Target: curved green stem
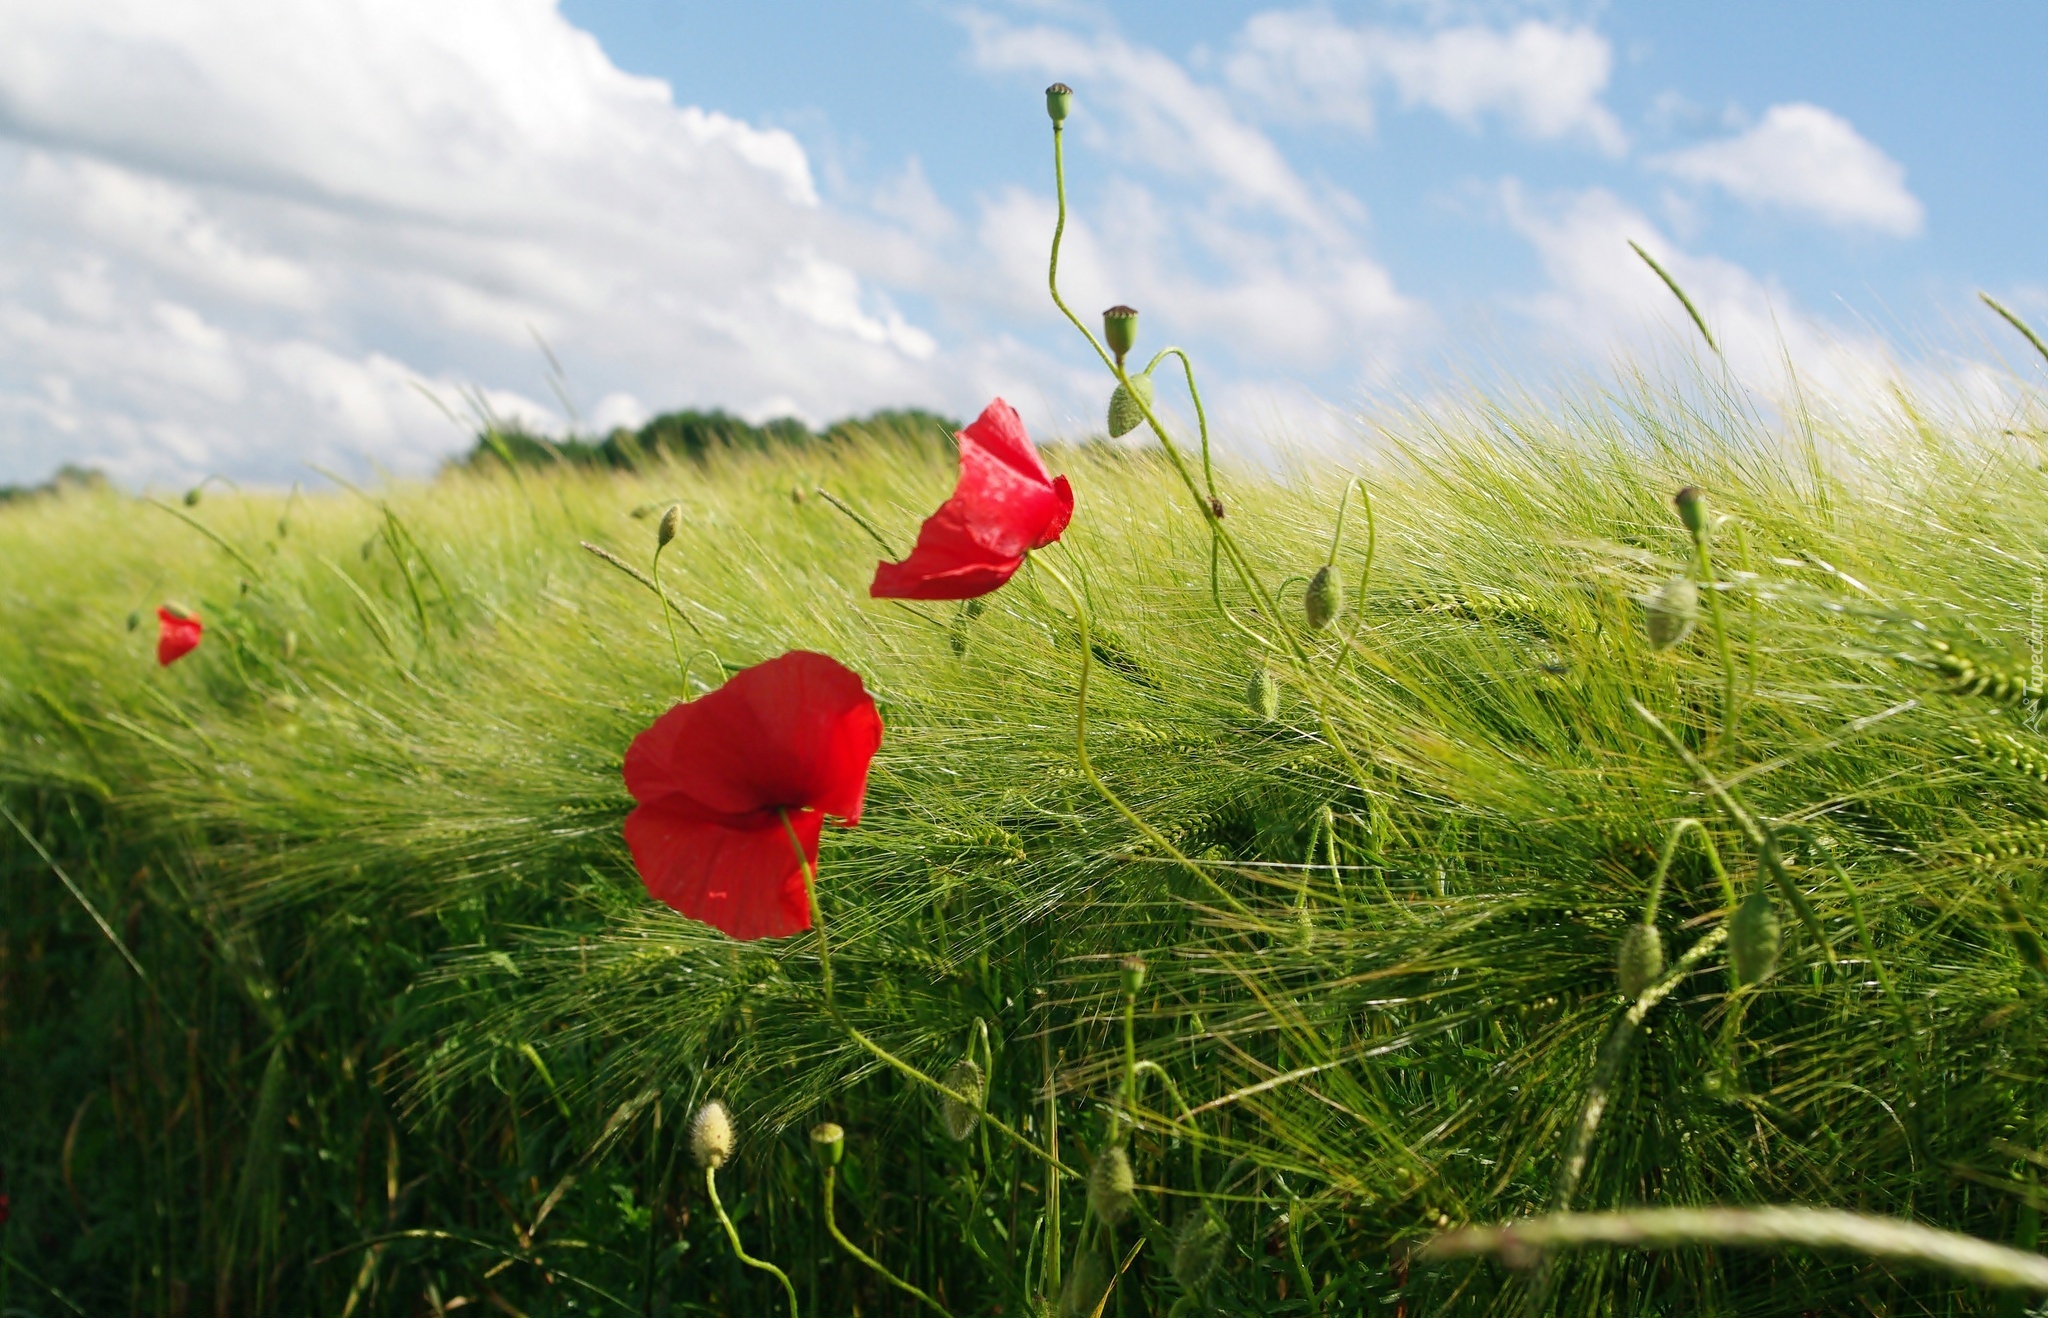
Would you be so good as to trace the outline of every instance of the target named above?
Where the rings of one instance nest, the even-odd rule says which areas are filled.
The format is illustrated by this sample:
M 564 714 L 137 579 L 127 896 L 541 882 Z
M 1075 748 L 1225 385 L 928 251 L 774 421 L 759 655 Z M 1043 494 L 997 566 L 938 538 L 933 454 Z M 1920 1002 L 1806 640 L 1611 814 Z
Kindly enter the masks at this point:
M 1724 675 L 1724 702 L 1720 744 L 1723 748 L 1732 745 L 1739 711 L 1736 670 L 1733 663 L 1720 591 L 1711 558 L 1710 529 L 1703 524 L 1700 530 L 1693 533 L 1695 569 L 1700 584 L 1708 595 L 1710 618 Z
M 1057 274 L 1060 250 L 1066 222 L 1066 202 L 1063 163 L 1063 126 L 1057 122 L 1053 124 L 1057 212 L 1056 226 L 1051 248 L 1048 281 L 1052 298 L 1056 305 L 1095 350 L 1106 366 L 1115 369 L 1111 356 L 1088 328 L 1070 309 L 1061 296 L 1057 286 Z
M 892 561 L 901 558 L 881 532 L 864 516 L 850 505 L 822 486 L 816 486 L 815 492 L 852 521 L 872 538 Z
M 852 1040 L 878 1059 L 909 1079 L 930 1089 L 941 1096 L 969 1106 L 977 1106 L 973 1097 L 955 1090 L 886 1050 L 835 1014 L 835 1019 Z M 1055 1153 L 1049 1152 L 979 1106 L 980 1121 L 998 1131 L 1021 1149 L 1041 1159 L 1057 1172 L 1080 1180 L 1083 1174 L 1059 1161 Z
M 735 1226 L 720 1201 L 716 1187 L 715 1168 L 706 1166 L 705 1173 L 707 1192 L 736 1256 L 743 1264 L 770 1273 L 776 1277 L 786 1291 L 792 1318 L 798 1317 L 798 1302 L 794 1287 L 788 1276 L 774 1264 L 754 1258 L 745 1252 Z
M 657 594 L 662 602 L 664 619 L 678 671 L 683 700 L 687 701 L 691 698 L 688 686 L 688 668 L 682 656 L 674 623 L 674 616 L 666 593 L 660 586 L 660 563 L 665 544 L 658 544 L 653 557 L 651 573 Z
M 1334 565 L 1342 535 L 1345 504 L 1351 489 L 1355 486 L 1359 492 L 1367 523 L 1368 543 L 1357 593 L 1353 600 L 1354 624 L 1346 645 L 1339 658 L 1340 665 L 1349 656 L 1364 628 L 1364 603 L 1376 552 L 1376 523 L 1369 489 L 1363 477 L 1353 476 L 1346 486 L 1344 494 L 1340 499 L 1336 530 L 1329 562 Z
M 1205 1198 L 1201 1164 L 1202 1135 L 1191 1110 L 1169 1073 L 1158 1064 L 1147 1059 L 1135 1063 L 1134 1072 L 1155 1074 L 1181 1111 L 1181 1122 L 1190 1143 L 1191 1178 L 1196 1198 Z
M 814 930 L 818 941 L 821 972 L 822 993 L 828 1010 L 833 1008 L 833 981 L 827 933 L 817 886 L 817 872 L 793 827 L 787 809 L 778 809 L 778 815 L 797 855 L 804 878 Z
M 1074 609 L 1079 637 L 1080 661 L 1076 713 L 1076 748 L 1080 770 L 1091 786 L 1146 838 L 1193 874 L 1235 912 L 1242 915 L 1249 914 L 1247 908 L 1205 870 L 1182 852 L 1154 827 L 1135 813 L 1099 776 L 1093 766 L 1087 746 L 1087 695 L 1092 663 L 1092 647 L 1088 608 L 1071 581 L 1048 562 L 1038 564 L 1066 590 Z
M 823 1204 L 825 1221 L 832 1238 L 847 1252 L 891 1284 L 910 1295 L 946 1318 L 950 1318 L 948 1311 L 920 1289 L 892 1272 L 878 1261 L 854 1245 L 838 1227 L 834 1207 L 834 1190 L 836 1178 L 836 1168 L 828 1166 L 824 1170 Z
M 1642 918 L 1643 923 L 1654 925 L 1663 887 L 1680 841 L 1688 830 L 1697 830 L 1704 848 L 1720 882 L 1730 911 L 1739 904 L 1740 899 L 1710 834 L 1701 820 L 1687 816 L 1675 822 L 1669 832 L 1654 875 Z

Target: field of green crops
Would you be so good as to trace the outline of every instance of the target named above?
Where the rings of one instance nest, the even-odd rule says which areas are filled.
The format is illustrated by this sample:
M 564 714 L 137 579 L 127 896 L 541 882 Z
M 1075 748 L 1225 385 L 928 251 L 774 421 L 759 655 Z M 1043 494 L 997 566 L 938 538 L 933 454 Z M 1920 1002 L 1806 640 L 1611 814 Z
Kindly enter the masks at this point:
M 2048 1158 L 2047 888 L 2048 739 L 2035 731 L 2048 496 L 2037 418 L 1869 400 L 1874 421 L 1763 412 L 1700 378 L 1522 408 L 1476 404 L 1388 426 L 1366 465 L 1218 470 L 1226 527 L 1271 606 L 1214 555 L 1211 525 L 1156 447 L 1048 446 L 1079 498 L 1071 529 L 982 607 L 869 600 L 878 536 L 900 554 L 954 479 L 946 436 L 912 429 L 626 470 L 482 462 L 427 483 L 155 501 L 84 487 L 0 509 L 0 1310 L 8 1314 L 783 1314 L 1227 1314 L 1294 1315 L 1565 1314 L 2021 1313 L 2033 1301 L 1960 1268 L 1862 1248 L 1704 1246 L 1447 1255 L 1441 1232 L 1556 1211 L 1772 1205 L 1853 1210 L 2033 1250 Z M 887 726 L 858 828 L 826 828 L 819 883 L 836 986 L 827 1008 L 815 935 L 739 943 L 649 900 L 623 844 L 625 746 L 675 700 L 794 647 L 828 652 L 863 676 Z M 786 1272 L 792 1289 L 738 1259 L 690 1147 L 692 1114 L 719 1099 L 738 1136 L 714 1183 L 745 1252 Z M 1775 973 L 1736 987 L 1727 919 L 1761 891 L 1783 928 Z M 1632 1003 L 1617 989 L 1617 943 L 1650 914 L 1666 954 Z M 645 572 L 668 505 L 682 509 L 660 573 L 678 608 L 674 649 L 655 593 L 582 542 Z M 201 648 L 159 669 L 153 611 L 168 599 L 204 618 Z M 829 1224 L 809 1130 L 829 1120 L 847 1132 Z M 1334 623 L 1306 625 L 1304 585 L 1333 556 L 1346 596 Z M 1702 565 L 1671 501 L 1684 484 L 1705 490 L 1712 560 Z M 921 1076 L 963 1086 L 963 1058 L 986 1073 L 984 1111 L 952 1107 Z M 1088 756 L 1133 823 L 1081 771 L 1075 719 L 1085 656 Z M 1354 475 L 1371 490 L 1371 535 L 1357 495 L 1333 552 L 1338 500 Z M 1127 1151 L 1132 1195 L 1102 1185 L 1110 1150 Z M 1247 689 L 1261 671 L 1279 690 L 1270 718 Z

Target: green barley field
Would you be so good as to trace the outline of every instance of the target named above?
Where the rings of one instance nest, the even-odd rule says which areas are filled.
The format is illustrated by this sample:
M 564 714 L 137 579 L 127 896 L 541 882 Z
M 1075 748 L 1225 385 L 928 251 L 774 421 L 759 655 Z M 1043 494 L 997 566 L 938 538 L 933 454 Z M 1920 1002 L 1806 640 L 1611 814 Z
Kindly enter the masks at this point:
M 2039 411 L 1988 415 L 1894 391 L 1850 413 L 1764 407 L 1706 370 L 1533 403 L 1471 401 L 1360 428 L 1365 459 L 1216 469 L 1217 522 L 1158 445 L 1046 445 L 1078 496 L 1071 528 L 980 607 L 868 599 L 881 541 L 900 555 L 955 477 L 946 431 L 918 419 L 840 431 L 828 442 L 609 465 L 483 456 L 432 481 L 303 494 L 208 489 L 196 503 L 77 488 L 0 508 L 0 1310 L 7 1314 L 605 1314 L 856 1315 L 2015 1314 L 2040 1301 L 2039 1209 L 2048 1199 L 2048 737 L 2036 731 L 2048 499 Z M 622 841 L 624 748 L 670 705 L 791 648 L 825 651 L 861 674 L 887 727 L 857 829 L 826 828 L 818 884 L 835 990 L 827 1003 L 816 934 L 738 943 L 649 899 Z M 200 649 L 160 669 L 154 610 L 172 600 L 205 620 Z M 691 1123 L 715 1099 L 735 1134 L 709 1190 Z M 668 506 L 681 509 L 655 591 L 584 543 L 645 574 Z M 1659 1210 L 1768 1206 L 1859 1215 L 1711 1215 L 1674 1226 Z M 1310 579 L 1325 565 L 1343 585 L 1335 616 L 1309 626 Z M 830 1211 L 813 1126 L 843 1127 Z M 1672 499 L 1699 488 L 1697 543 Z M 1524 1237 L 1459 1234 L 1532 1217 Z

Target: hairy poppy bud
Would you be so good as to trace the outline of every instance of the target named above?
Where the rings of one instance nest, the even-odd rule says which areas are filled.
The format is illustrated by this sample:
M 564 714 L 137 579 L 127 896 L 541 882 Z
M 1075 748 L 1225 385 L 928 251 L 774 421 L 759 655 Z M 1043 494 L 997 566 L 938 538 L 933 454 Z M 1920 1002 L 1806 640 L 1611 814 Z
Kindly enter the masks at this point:
M 1088 1177 L 1087 1194 L 1089 1205 L 1100 1220 L 1112 1226 L 1119 1224 L 1128 1214 L 1135 1201 L 1133 1172 L 1127 1153 L 1121 1145 L 1115 1145 L 1104 1150 L 1093 1160 Z
M 1120 364 L 1134 346 L 1137 329 L 1138 311 L 1126 305 L 1119 304 L 1108 309 L 1103 313 L 1105 341 Z
M 839 1165 L 843 1153 L 844 1129 L 836 1123 L 826 1122 L 813 1127 L 809 1133 L 814 1156 L 821 1167 L 835 1167 Z
M 1147 974 L 1147 964 L 1141 956 L 1133 954 L 1123 958 L 1120 964 L 1122 990 L 1127 994 L 1135 996 L 1142 988 Z
M 1266 669 L 1251 669 L 1251 682 L 1245 685 L 1245 704 L 1251 705 L 1251 712 L 1269 722 L 1280 716 L 1280 685 Z
M 1630 925 L 1620 941 L 1617 952 L 1617 967 L 1620 992 L 1626 998 L 1635 999 L 1660 978 L 1664 967 L 1664 951 L 1661 933 L 1655 925 L 1643 922 Z
M 1114 1264 L 1098 1246 L 1084 1249 L 1079 1252 L 1062 1288 L 1059 1311 L 1063 1318 L 1092 1318 L 1102 1303 L 1114 1278 Z
M 1343 602 L 1342 584 L 1332 565 L 1325 565 L 1317 570 L 1307 586 L 1304 602 L 1307 625 L 1312 630 L 1322 630 L 1341 613 Z
M 1280 690 L 1278 684 L 1269 671 L 1262 667 L 1254 671 L 1247 687 L 1246 698 L 1250 708 L 1264 720 L 1271 721 L 1278 717 L 1280 702 Z
M 728 1111 L 720 1101 L 714 1099 L 704 1104 L 694 1116 L 689 1133 L 692 1156 L 700 1168 L 714 1169 L 722 1165 L 732 1153 L 735 1140 L 734 1130 Z
M 1055 125 L 1060 125 L 1069 114 L 1073 92 L 1067 84 L 1055 82 L 1046 89 L 1045 95 L 1048 114 Z
M 657 547 L 664 547 L 674 539 L 679 531 L 681 511 L 679 504 L 671 504 L 662 514 L 657 533 Z
M 1656 592 L 1642 600 L 1646 632 L 1653 650 L 1667 650 L 1681 642 L 1691 631 L 1698 617 L 1698 588 L 1691 578 L 1682 574 L 1671 577 Z
M 131 632 L 135 631 L 138 627 L 140 623 L 141 617 L 140 610 L 129 612 L 126 619 L 126 629 Z
M 1696 535 L 1704 530 L 1707 512 L 1703 491 L 1693 486 L 1687 486 L 1677 491 L 1673 501 L 1681 521 L 1688 531 Z
M 1112 438 L 1120 437 L 1136 429 L 1144 423 L 1144 416 L 1140 404 L 1145 408 L 1151 408 L 1155 397 L 1154 383 L 1148 373 L 1130 376 L 1128 390 L 1123 383 L 1116 384 L 1109 401 L 1107 419 L 1108 432 Z
M 793 505 L 800 506 L 805 502 L 807 495 L 801 485 L 791 487 L 790 498 Z
M 944 1098 L 941 1108 L 941 1123 L 948 1136 L 955 1141 L 964 1141 L 972 1135 L 981 1118 L 981 1107 L 985 1097 L 985 1077 L 979 1065 L 970 1059 L 962 1059 L 949 1068 L 942 1079 L 945 1087 L 972 1101 L 966 1104 L 950 1096 Z
M 1187 1292 L 1200 1293 L 1215 1275 L 1223 1259 L 1225 1240 L 1225 1226 L 1206 1206 L 1187 1214 L 1176 1231 L 1170 1263 L 1170 1271 L 1175 1281 Z
M 196 506 L 201 502 L 203 486 L 195 486 L 184 493 L 183 502 L 188 507 Z
M 1774 970 L 1779 956 L 1781 935 L 1779 916 L 1770 897 L 1762 891 L 1755 891 L 1741 904 L 1730 921 L 1728 942 L 1730 963 L 1738 984 L 1753 985 L 1769 977 Z

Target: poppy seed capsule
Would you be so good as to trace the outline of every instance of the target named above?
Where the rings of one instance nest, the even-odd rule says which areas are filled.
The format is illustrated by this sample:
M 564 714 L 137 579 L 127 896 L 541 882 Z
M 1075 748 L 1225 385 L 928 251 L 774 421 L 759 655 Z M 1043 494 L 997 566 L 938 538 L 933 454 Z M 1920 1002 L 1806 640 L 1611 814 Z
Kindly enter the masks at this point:
M 1756 891 L 1743 901 L 1730 921 L 1728 943 L 1730 964 L 1739 985 L 1754 985 L 1769 977 L 1775 969 L 1780 952 L 1781 930 L 1778 914 L 1770 897 L 1762 891 Z
M 809 1133 L 814 1155 L 821 1167 L 838 1167 L 843 1153 L 844 1129 L 836 1123 L 826 1122 L 813 1127 Z
M 700 1168 L 715 1169 L 723 1164 L 733 1152 L 735 1138 L 733 1126 L 727 1110 L 721 1102 L 714 1099 L 704 1104 L 695 1115 L 689 1133 L 692 1156 Z
M 1090 1168 L 1087 1190 L 1088 1203 L 1098 1218 L 1111 1226 L 1119 1224 L 1128 1214 L 1135 1201 L 1133 1171 L 1125 1149 L 1121 1145 L 1109 1147 L 1097 1156 Z
M 1332 565 L 1325 565 L 1317 570 L 1309 582 L 1304 599 L 1306 621 L 1310 630 L 1318 631 L 1328 626 L 1340 614 L 1343 603 L 1343 591 L 1342 584 Z
M 1046 106 L 1049 116 L 1056 126 L 1060 125 L 1069 114 L 1073 93 L 1071 88 L 1063 83 L 1056 82 L 1047 87 L 1045 92 Z
M 943 1083 L 946 1088 L 969 1099 L 972 1103 L 964 1103 L 950 1096 L 944 1098 L 941 1108 L 941 1123 L 947 1135 L 955 1141 L 965 1141 L 972 1135 L 980 1120 L 980 1110 L 985 1097 L 985 1077 L 979 1065 L 970 1059 L 961 1059 L 944 1074 Z
M 1121 982 L 1124 993 L 1134 996 L 1142 989 L 1148 969 L 1147 964 L 1141 956 L 1133 954 L 1123 958 L 1120 964 Z
M 1254 672 L 1247 686 L 1246 695 L 1247 702 L 1253 711 L 1262 719 L 1270 722 L 1277 718 L 1280 705 L 1280 686 L 1267 669 L 1259 668 Z
M 1225 1241 L 1225 1227 L 1208 1208 L 1204 1207 L 1185 1216 L 1176 1232 L 1170 1264 L 1170 1271 L 1175 1281 L 1187 1292 L 1200 1293 L 1215 1275 L 1222 1261 Z
M 663 513 L 658 525 L 657 538 L 657 547 L 664 547 L 676 538 L 680 524 L 680 506 L 672 503 Z
M 1693 486 L 1686 486 L 1677 491 L 1673 501 L 1681 521 L 1688 531 L 1696 535 L 1704 530 L 1707 512 L 1702 491 Z
M 1063 1318 L 1093 1318 L 1106 1296 L 1114 1278 L 1114 1263 L 1100 1247 L 1090 1247 L 1079 1252 L 1062 1288 L 1059 1311 Z
M 1105 341 L 1120 364 L 1135 345 L 1139 311 L 1126 305 L 1119 304 L 1108 309 L 1103 312 Z
M 1113 438 L 1120 437 L 1136 429 L 1144 423 L 1143 408 L 1151 408 L 1155 397 L 1154 384 L 1149 374 L 1141 374 L 1129 376 L 1129 388 L 1122 383 L 1116 385 L 1110 397 L 1107 415 L 1108 434 Z
M 1620 941 L 1617 952 L 1617 968 L 1620 993 L 1626 998 L 1635 999 L 1660 978 L 1664 967 L 1664 949 L 1660 930 L 1654 925 L 1644 921 L 1630 925 Z
M 1674 647 L 1690 633 L 1698 617 L 1698 588 L 1691 578 L 1682 574 L 1668 579 L 1656 592 L 1642 600 L 1646 632 L 1653 650 L 1662 651 Z

